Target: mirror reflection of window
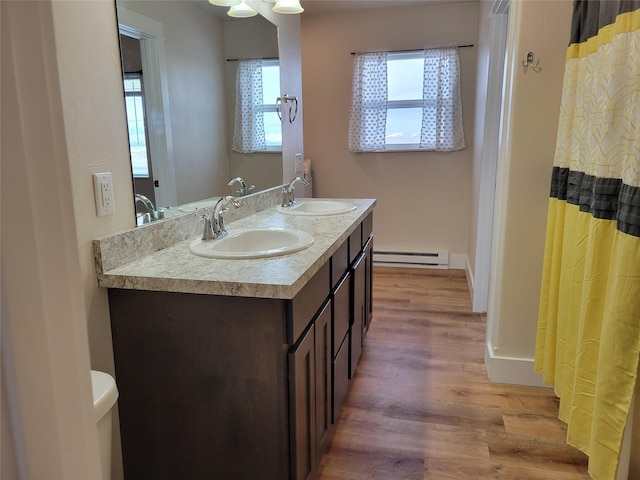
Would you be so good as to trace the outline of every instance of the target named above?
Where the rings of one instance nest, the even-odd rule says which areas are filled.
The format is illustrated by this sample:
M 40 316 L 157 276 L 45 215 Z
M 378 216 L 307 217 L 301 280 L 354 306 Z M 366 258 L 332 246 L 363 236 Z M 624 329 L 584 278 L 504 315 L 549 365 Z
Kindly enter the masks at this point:
M 276 99 L 280 96 L 280 71 L 279 60 L 262 60 L 262 67 L 263 93 L 265 138 L 267 150 L 281 151 L 282 147 L 282 125 L 277 113 Z
M 282 151 L 282 140 L 281 123 L 277 109 L 277 100 L 280 95 L 280 72 L 278 59 L 238 59 L 236 86 L 236 103 L 233 144 L 233 150 L 240 153 L 277 152 Z
M 126 73 L 124 79 L 125 102 L 129 141 L 131 156 L 132 170 L 134 178 L 149 178 L 149 167 L 146 137 L 146 120 L 144 108 L 144 98 L 142 78 L 142 73 Z

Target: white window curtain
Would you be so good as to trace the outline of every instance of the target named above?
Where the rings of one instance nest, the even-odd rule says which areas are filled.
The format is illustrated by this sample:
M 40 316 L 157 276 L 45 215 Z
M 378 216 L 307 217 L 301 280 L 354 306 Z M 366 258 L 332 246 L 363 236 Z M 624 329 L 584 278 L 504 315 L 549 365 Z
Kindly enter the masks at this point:
M 361 152 L 370 151 L 380 151 L 385 149 L 385 140 L 387 109 L 387 52 L 375 52 L 371 53 L 355 53 L 349 135 L 349 150 Z
M 238 60 L 236 83 L 236 101 L 234 131 L 232 150 L 241 153 L 250 153 L 267 151 L 266 145 L 263 110 L 262 60 Z
M 422 107 L 422 120 L 420 142 L 413 149 L 444 151 L 460 150 L 465 147 L 462 119 L 462 111 L 460 91 L 460 72 L 458 50 L 455 46 L 450 48 L 430 49 L 424 51 L 423 98 L 416 103 Z M 389 108 L 387 81 L 387 66 L 388 54 L 384 52 L 355 54 L 349 136 L 349 150 L 356 152 L 378 152 L 397 149 L 392 145 L 385 144 L 387 112 Z
M 421 131 L 420 148 L 438 151 L 453 151 L 463 149 L 465 145 L 462 122 L 462 111 L 460 89 L 460 71 L 458 49 L 454 47 L 425 50 L 424 65 L 422 126 Z

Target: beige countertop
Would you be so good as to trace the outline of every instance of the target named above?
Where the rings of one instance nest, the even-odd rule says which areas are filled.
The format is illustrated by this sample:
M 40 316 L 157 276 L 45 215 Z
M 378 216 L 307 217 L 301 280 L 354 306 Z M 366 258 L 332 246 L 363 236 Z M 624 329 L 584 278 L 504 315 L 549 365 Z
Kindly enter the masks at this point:
M 252 259 L 211 259 L 194 255 L 188 250 L 189 243 L 200 235 L 201 225 L 195 215 L 189 221 L 189 237 L 129 261 L 132 257 L 128 252 L 113 254 L 116 249 L 147 248 L 145 237 L 137 238 L 144 232 L 140 229 L 125 232 L 94 241 L 98 282 L 100 287 L 219 295 L 267 298 L 292 299 L 375 207 L 375 199 L 340 199 L 355 203 L 357 208 L 351 212 L 335 215 L 301 216 L 288 215 L 277 212 L 275 206 L 271 206 L 234 221 L 227 220 L 226 228 L 231 234 L 235 229 L 252 228 L 290 228 L 305 231 L 314 237 L 314 244 L 299 252 L 275 257 Z M 167 219 L 152 230 L 147 231 L 150 242 L 172 226 Z M 126 259 L 120 262 L 106 256 Z

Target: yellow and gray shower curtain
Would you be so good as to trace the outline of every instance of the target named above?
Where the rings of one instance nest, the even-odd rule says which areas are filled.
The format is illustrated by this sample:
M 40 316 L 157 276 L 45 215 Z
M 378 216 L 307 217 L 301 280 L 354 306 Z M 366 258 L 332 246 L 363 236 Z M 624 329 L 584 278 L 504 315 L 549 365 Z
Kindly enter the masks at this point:
M 640 345 L 640 1 L 589 1 L 574 1 L 572 36 L 567 53 L 559 127 L 551 186 L 535 362 L 535 368 L 546 383 L 553 385 L 560 400 L 560 418 L 568 424 L 567 442 L 589 455 L 589 472 L 594 479 L 612 480 L 616 476 L 623 434 L 636 383 Z

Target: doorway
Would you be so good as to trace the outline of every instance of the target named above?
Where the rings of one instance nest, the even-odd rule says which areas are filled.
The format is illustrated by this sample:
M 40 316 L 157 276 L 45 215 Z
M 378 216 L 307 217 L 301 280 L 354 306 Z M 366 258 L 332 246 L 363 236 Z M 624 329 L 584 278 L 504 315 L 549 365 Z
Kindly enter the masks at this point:
M 148 144 L 148 132 L 144 90 L 144 77 L 142 67 L 142 61 L 140 45 L 140 40 L 120 34 L 121 53 L 124 79 L 125 102 L 131 163 L 135 194 L 145 195 L 155 206 L 156 202 L 154 187 L 153 171 Z M 136 215 L 146 213 L 146 207 L 135 201 Z

